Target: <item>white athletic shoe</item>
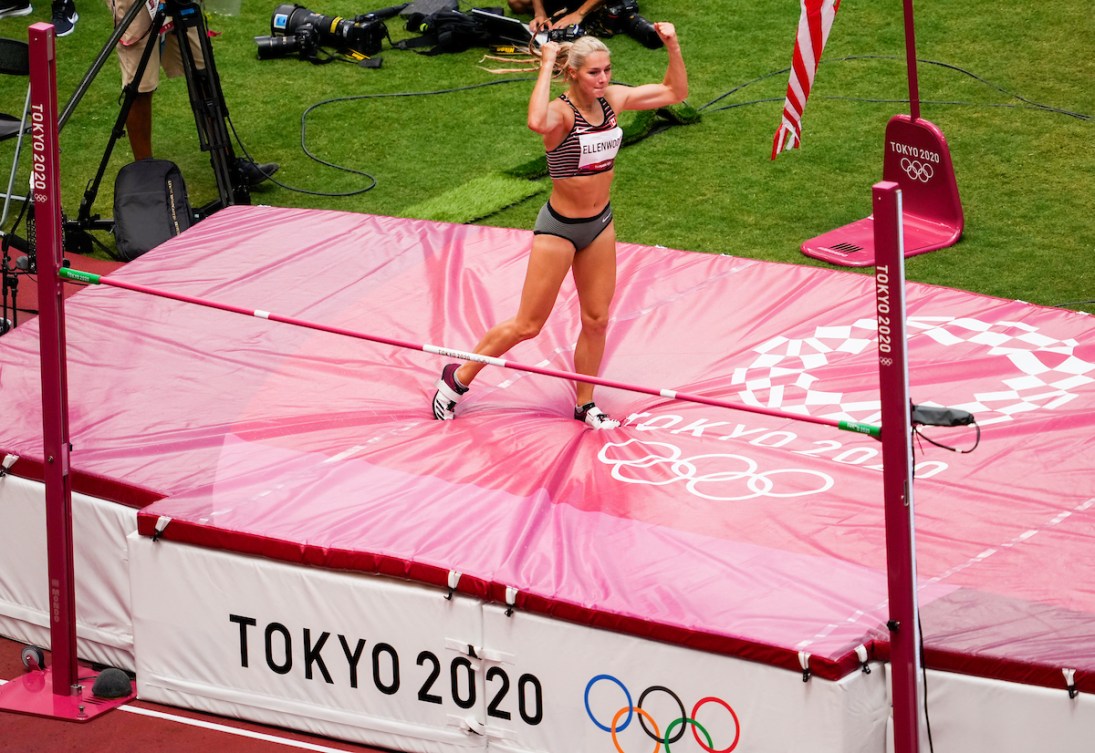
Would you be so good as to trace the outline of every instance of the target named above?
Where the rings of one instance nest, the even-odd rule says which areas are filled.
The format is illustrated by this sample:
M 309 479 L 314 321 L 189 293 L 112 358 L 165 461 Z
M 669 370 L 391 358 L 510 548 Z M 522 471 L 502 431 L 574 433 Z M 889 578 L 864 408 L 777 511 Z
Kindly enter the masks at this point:
M 620 427 L 620 422 L 603 413 L 592 401 L 584 405 L 575 407 L 574 416 L 576 420 L 582 421 L 593 429 L 612 429 Z
M 52 18 L 51 22 L 55 28 L 55 33 L 57 37 L 63 37 L 73 33 L 76 23 L 79 19 L 74 0 L 56 0 L 52 5 Z
M 455 406 L 469 390 L 456 382 L 455 373 L 460 364 L 453 363 L 445 366 L 439 379 L 436 384 L 436 391 L 432 402 L 434 418 L 438 420 L 453 420 L 455 416 Z
M 0 18 L 16 17 L 20 17 L 31 14 L 33 10 L 30 0 L 0 0 Z

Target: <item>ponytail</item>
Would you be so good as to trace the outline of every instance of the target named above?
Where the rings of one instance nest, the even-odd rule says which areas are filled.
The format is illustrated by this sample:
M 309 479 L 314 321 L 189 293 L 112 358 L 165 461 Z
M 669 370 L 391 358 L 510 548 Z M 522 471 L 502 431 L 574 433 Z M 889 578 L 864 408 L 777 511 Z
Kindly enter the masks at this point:
M 580 68 L 591 53 L 598 52 L 610 53 L 609 49 L 601 39 L 587 35 L 570 42 L 557 43 L 559 48 L 553 67 L 553 78 L 560 80 L 566 80 L 566 70 L 576 70 Z M 529 52 L 536 57 L 542 57 L 540 48 L 533 39 L 529 45 Z

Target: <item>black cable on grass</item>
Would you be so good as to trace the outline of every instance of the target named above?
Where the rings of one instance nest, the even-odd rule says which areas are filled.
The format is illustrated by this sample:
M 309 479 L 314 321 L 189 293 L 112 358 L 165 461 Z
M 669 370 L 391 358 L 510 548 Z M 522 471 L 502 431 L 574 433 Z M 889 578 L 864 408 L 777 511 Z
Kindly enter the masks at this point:
M 699 111 L 702 111 L 719 101 L 751 85 L 772 77 L 789 73 L 791 69 L 789 67 L 769 72 L 737 86 L 698 108 Z M 756 102 L 776 101 L 783 101 L 783 97 L 760 100 L 756 100 Z M 741 105 L 733 105 L 723 108 L 717 108 L 720 110 Z
M 999 107 L 1041 110 L 1074 118 L 1083 121 L 1093 121 L 1094 116 L 1036 102 L 1002 87 L 970 71 L 955 65 L 944 62 L 917 58 L 919 63 L 939 66 L 965 75 L 1016 100 L 1023 104 L 921 100 L 922 104 L 964 106 Z M 698 108 L 701 112 L 729 96 L 751 85 L 772 77 L 789 74 L 789 67 L 764 74 L 736 87 Z M 854 55 L 822 60 L 821 65 L 860 60 L 900 60 L 899 56 L 887 55 Z M 820 98 L 871 103 L 907 103 L 908 99 L 881 99 L 835 96 L 824 96 Z M 737 107 L 774 101 L 783 101 L 783 97 L 776 98 L 764 98 L 729 105 L 713 110 L 720 111 Z
M 424 96 L 454 93 L 492 86 L 521 82 L 527 82 L 534 79 L 528 77 L 501 79 L 458 87 L 428 91 L 412 92 L 379 93 L 345 96 L 332 98 L 315 103 L 307 108 L 301 116 L 301 148 L 310 159 L 333 169 L 365 177 L 369 182 L 367 186 L 343 192 L 324 192 L 290 186 L 271 178 L 271 182 L 285 189 L 310 195 L 330 197 L 346 197 L 364 193 L 376 187 L 377 181 L 374 176 L 366 172 L 332 162 L 316 155 L 307 145 L 307 123 L 309 115 L 319 108 L 338 103 L 370 99 Z M 246 155 L 250 158 L 241 142 L 241 147 Z
M 1010 91 L 971 72 L 955 65 L 939 61 L 923 60 L 922 62 L 950 69 L 968 76 L 985 85 L 993 88 L 1010 97 L 1017 99 L 1033 109 L 1040 109 L 1086 121 L 1094 120 L 1095 116 L 1088 114 L 1074 112 L 1053 106 L 1045 105 L 1028 99 L 1016 93 Z
M 329 197 L 342 197 L 356 195 L 369 191 L 377 185 L 377 180 L 373 175 L 356 169 L 334 164 L 315 157 L 307 148 L 303 140 L 303 125 L 302 128 L 302 148 L 308 156 L 314 160 L 338 170 L 362 176 L 368 179 L 369 183 L 367 186 L 345 192 L 323 192 L 290 185 L 283 182 L 271 175 L 265 179 L 286 190 L 309 195 Z M 234 124 L 229 117 L 229 122 L 233 135 L 245 158 L 256 164 L 259 164 L 246 148 L 235 129 Z
M 344 192 L 321 192 L 289 186 L 271 177 L 270 181 L 288 190 L 320 196 L 341 197 L 356 195 L 372 189 L 378 184 L 375 177 L 362 171 L 336 164 L 315 155 L 307 146 L 307 120 L 312 112 L 327 105 L 369 99 L 427 96 L 462 92 L 491 86 L 534 81 L 534 77 L 526 76 L 517 78 L 500 79 L 452 88 L 415 92 L 378 93 L 337 97 L 318 102 L 306 108 L 301 118 L 301 146 L 306 155 L 313 160 L 331 168 L 367 177 L 371 183 L 365 187 Z M 640 113 L 633 127 L 625 130 L 625 144 L 635 141 L 671 125 L 695 122 L 698 118 L 698 113 L 679 107 L 663 108 L 655 112 Z M 528 169 L 530 179 L 546 173 L 546 166 L 542 171 L 538 163 Z M 523 166 L 507 173 L 520 176 Z M 253 160 L 241 142 L 241 149 L 247 158 Z M 541 154 L 539 162 L 545 161 Z M 626 82 L 615 82 L 627 86 Z
M 427 96 L 456 93 L 493 86 L 532 81 L 533 77 L 500 79 L 457 87 L 417 92 L 376 93 L 338 97 L 320 101 L 308 107 L 301 117 L 301 148 L 310 159 L 331 168 L 367 178 L 369 185 L 343 192 L 325 192 L 291 186 L 270 176 L 271 182 L 287 190 L 318 196 L 333 197 L 347 197 L 367 192 L 378 185 L 376 178 L 367 172 L 335 163 L 317 156 L 307 145 L 307 123 L 309 115 L 319 108 L 337 103 L 370 99 Z M 1004 88 L 956 65 L 938 61 L 918 59 L 920 63 L 938 66 L 961 73 L 1020 102 L 1022 104 L 921 100 L 922 104 L 981 107 L 996 107 L 1034 109 L 1067 116 L 1083 121 L 1092 121 L 1095 116 L 1039 103 Z M 736 86 L 692 111 L 697 115 L 730 96 L 752 85 L 773 77 L 786 75 L 792 70 L 788 67 L 769 72 Z M 820 64 L 832 64 L 860 60 L 900 60 L 896 55 L 853 55 L 823 60 Z M 753 105 L 783 101 L 784 97 L 768 97 L 728 104 L 711 110 L 715 112 Z M 869 103 L 907 103 L 908 99 L 891 99 L 833 96 L 820 96 L 819 98 Z M 229 121 L 233 134 L 245 157 L 255 162 L 235 131 L 234 124 Z

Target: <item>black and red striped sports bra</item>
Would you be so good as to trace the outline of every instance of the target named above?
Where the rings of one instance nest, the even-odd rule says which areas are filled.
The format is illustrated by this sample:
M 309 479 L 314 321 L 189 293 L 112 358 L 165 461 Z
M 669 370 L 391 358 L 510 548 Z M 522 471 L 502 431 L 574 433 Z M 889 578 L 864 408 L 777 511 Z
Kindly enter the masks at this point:
M 574 110 L 574 123 L 569 133 L 559 145 L 546 153 L 549 174 L 552 179 L 598 174 L 612 169 L 622 140 L 622 129 L 618 126 L 615 112 L 604 97 L 597 98 L 604 116 L 602 124 L 595 126 L 589 123 L 574 104 L 564 94 L 559 97 Z

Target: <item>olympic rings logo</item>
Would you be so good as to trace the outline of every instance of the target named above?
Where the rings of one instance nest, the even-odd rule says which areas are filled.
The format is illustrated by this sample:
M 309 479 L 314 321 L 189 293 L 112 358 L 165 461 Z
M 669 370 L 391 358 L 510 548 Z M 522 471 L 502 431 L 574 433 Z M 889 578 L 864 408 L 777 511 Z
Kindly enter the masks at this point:
M 910 159 L 906 157 L 901 160 L 901 167 L 911 179 L 927 183 L 934 176 L 934 169 L 930 164 Z
M 743 501 L 762 497 L 785 498 L 804 496 L 825 492 L 835 484 L 831 476 L 820 471 L 801 469 L 778 469 L 760 472 L 758 463 L 749 457 L 735 454 L 705 454 L 683 459 L 680 447 L 665 442 L 646 442 L 632 439 L 622 443 L 606 443 L 599 452 L 598 460 L 612 467 L 612 477 L 625 483 L 662 486 L 681 481 L 692 495 L 712 501 Z M 646 454 L 638 457 L 623 449 L 631 446 Z M 790 478 L 799 483 L 788 489 Z
M 887 356 L 885 356 L 880 358 L 880 362 L 882 366 L 889 366 L 893 365 L 893 359 Z
M 587 683 L 584 694 L 584 705 L 589 718 L 597 728 L 610 734 L 617 753 L 625 753 L 617 734 L 627 729 L 637 715 L 642 729 L 646 736 L 655 742 L 654 753 L 664 744 L 667 753 L 671 753 L 671 747 L 683 738 L 687 727 L 691 725 L 694 739 L 705 753 L 729 753 L 734 750 L 740 741 L 741 729 L 739 718 L 733 708 L 723 699 L 713 696 L 703 697 L 692 706 L 691 714 L 687 714 L 683 702 L 677 694 L 665 686 L 656 685 L 646 688 L 635 703 L 626 685 L 614 675 L 598 674 Z M 699 710 L 707 704 L 714 704 L 728 711 L 733 724 L 733 735 L 728 747 L 717 748 L 710 732 L 697 719 Z M 590 701 L 590 693 L 594 686 L 603 681 L 616 685 L 623 693 L 625 703 L 613 715 L 610 722 L 606 724 L 593 713 Z M 666 694 L 676 705 L 680 713 L 670 721 L 663 733 L 653 715 L 642 707 L 644 702 L 655 693 Z

